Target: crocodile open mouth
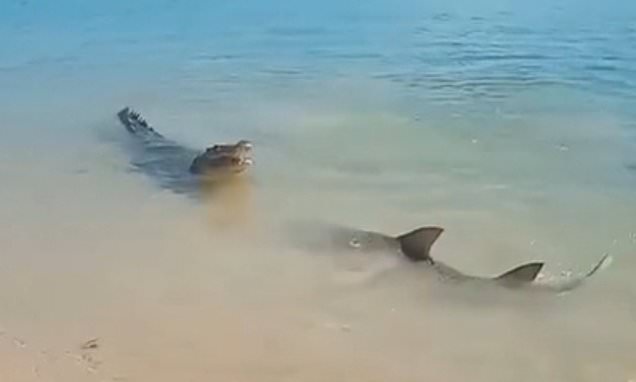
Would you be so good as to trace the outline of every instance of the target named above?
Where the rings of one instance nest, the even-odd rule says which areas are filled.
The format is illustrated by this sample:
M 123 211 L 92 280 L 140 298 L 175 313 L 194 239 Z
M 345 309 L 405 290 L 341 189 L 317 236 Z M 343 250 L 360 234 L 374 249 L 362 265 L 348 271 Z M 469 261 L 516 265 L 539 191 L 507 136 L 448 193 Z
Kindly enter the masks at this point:
M 241 140 L 234 144 L 216 144 L 206 149 L 206 153 L 209 155 L 219 154 L 220 155 L 230 155 L 239 157 L 244 158 L 249 158 L 253 148 L 253 144 L 249 141 L 245 140 Z
M 194 173 L 209 176 L 239 174 L 246 171 L 255 162 L 251 156 L 253 147 L 251 142 L 245 140 L 241 140 L 234 144 L 218 144 L 211 147 L 207 148 L 205 152 L 195 158 L 190 169 Z

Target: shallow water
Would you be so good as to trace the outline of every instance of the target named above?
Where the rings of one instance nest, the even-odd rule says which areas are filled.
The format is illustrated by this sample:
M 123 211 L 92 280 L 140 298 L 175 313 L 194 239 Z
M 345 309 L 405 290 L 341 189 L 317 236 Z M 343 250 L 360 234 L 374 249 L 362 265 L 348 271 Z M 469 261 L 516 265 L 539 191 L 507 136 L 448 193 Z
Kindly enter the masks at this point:
M 433 2 L 372 0 L 357 5 L 340 2 L 272 1 L 258 3 L 149 1 L 91 4 L 69 0 L 48 3 L 30 0 L 0 3 L 0 229 L 0 381 L 173 381 L 177 380 L 280 381 L 467 381 L 625 381 L 636 379 L 636 259 L 636 123 L 636 5 L 618 0 L 583 6 L 572 0 L 521 2 Z M 312 218 L 396 234 L 430 223 L 446 227 L 432 255 L 472 275 L 495 275 L 526 261 L 545 260 L 544 279 L 585 272 L 606 252 L 614 262 L 575 292 L 559 296 L 501 293 L 443 286 L 391 257 L 342 255 L 304 251 L 294 247 L 284 227 Z M 255 142 L 255 167 L 246 181 L 199 200 L 176 192 L 134 169 L 128 139 L 114 115 L 126 103 L 135 107 L 163 134 L 197 150 L 216 142 L 248 138 Z M 99 336 L 99 349 L 82 351 L 80 343 Z

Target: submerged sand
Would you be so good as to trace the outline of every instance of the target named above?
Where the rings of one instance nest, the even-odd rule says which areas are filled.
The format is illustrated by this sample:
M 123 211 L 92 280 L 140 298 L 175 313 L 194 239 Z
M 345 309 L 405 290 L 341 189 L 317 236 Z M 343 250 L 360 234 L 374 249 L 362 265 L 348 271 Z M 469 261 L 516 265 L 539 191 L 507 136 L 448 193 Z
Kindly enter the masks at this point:
M 472 135 L 459 124 L 449 130 L 439 129 L 445 118 L 414 126 L 395 113 L 347 113 L 331 110 L 296 110 L 303 118 L 274 118 L 266 124 L 280 128 L 255 137 L 257 162 L 248 185 L 202 202 L 160 188 L 147 176 L 129 171 L 128 154 L 118 142 L 119 127 L 112 114 L 87 112 L 56 141 L 54 130 L 34 127 L 38 140 L 13 133 L 1 152 L 0 228 L 0 381 L 339 381 L 504 380 L 527 381 L 625 381 L 635 378 L 636 347 L 633 219 L 636 205 L 617 150 L 622 138 L 610 119 L 548 116 L 522 122 L 534 131 L 510 131 L 505 119 L 488 131 Z M 388 257 L 340 256 L 302 251 L 293 247 L 283 228 L 296 219 L 319 218 L 394 234 L 430 223 L 447 228 L 432 253 L 468 273 L 492 276 L 528 260 L 546 260 L 545 277 L 560 276 L 561 271 L 585 272 L 606 251 L 614 257 L 614 263 L 583 287 L 565 296 L 525 296 L 500 298 L 485 292 L 452 290 L 428 281 L 423 274 Z M 150 121 L 177 120 L 193 112 L 149 107 Z M 214 142 L 219 132 L 194 128 L 184 142 Z M 188 136 L 173 124 L 161 123 L 165 134 Z M 81 350 L 81 343 L 98 337 L 97 349 Z M 576 133 L 551 127 L 577 125 Z M 585 132 L 600 134 L 592 144 Z M 223 119 L 218 111 L 209 120 Z

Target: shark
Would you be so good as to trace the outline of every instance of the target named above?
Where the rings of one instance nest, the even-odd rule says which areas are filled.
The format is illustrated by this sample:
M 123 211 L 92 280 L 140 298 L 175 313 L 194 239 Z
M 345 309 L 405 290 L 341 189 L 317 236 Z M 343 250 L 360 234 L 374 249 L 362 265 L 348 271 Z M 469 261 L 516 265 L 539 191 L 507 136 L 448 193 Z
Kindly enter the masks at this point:
M 306 240 L 296 242 L 310 245 L 314 249 L 343 251 L 352 251 L 366 253 L 389 253 L 396 254 L 408 263 L 422 268 L 426 271 L 433 274 L 443 281 L 458 284 L 495 286 L 510 289 L 527 289 L 560 293 L 570 291 L 580 286 L 588 279 L 609 264 L 612 258 L 608 254 L 604 254 L 587 273 L 577 277 L 572 277 L 557 283 L 550 283 L 538 282 L 538 276 L 545 265 L 544 261 L 534 261 L 522 264 L 495 276 L 478 276 L 463 272 L 439 260 L 431 255 L 432 248 L 445 230 L 438 226 L 423 226 L 395 236 L 373 231 L 358 229 L 344 226 L 327 224 L 311 225 L 311 232 L 318 235 L 313 235 L 311 242 Z M 306 224 L 302 229 L 307 229 Z

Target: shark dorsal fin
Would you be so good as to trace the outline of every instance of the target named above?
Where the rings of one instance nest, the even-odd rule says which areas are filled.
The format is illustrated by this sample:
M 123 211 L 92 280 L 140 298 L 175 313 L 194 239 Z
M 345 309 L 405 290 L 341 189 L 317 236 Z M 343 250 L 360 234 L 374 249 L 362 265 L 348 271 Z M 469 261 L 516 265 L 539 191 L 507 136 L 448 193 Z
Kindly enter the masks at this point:
M 430 253 L 429 253 L 432 246 L 441 234 L 443 232 L 443 228 L 433 226 L 431 227 L 421 227 L 405 234 L 401 235 L 396 238 L 400 244 L 401 249 L 404 255 L 409 259 L 413 261 L 420 261 L 431 260 Z
M 535 280 L 535 279 L 545 263 L 539 262 L 535 262 L 522 265 L 504 273 L 495 279 L 505 282 L 516 283 L 529 283 Z

